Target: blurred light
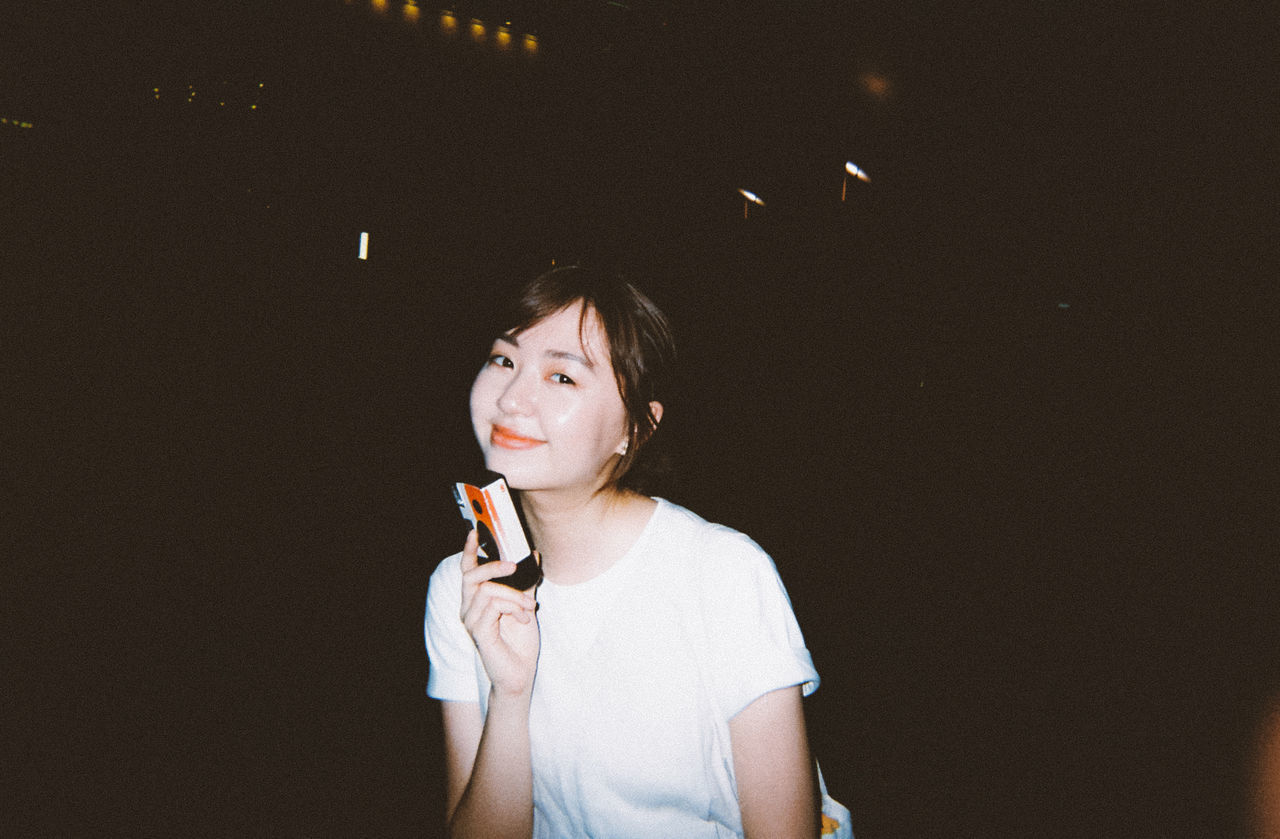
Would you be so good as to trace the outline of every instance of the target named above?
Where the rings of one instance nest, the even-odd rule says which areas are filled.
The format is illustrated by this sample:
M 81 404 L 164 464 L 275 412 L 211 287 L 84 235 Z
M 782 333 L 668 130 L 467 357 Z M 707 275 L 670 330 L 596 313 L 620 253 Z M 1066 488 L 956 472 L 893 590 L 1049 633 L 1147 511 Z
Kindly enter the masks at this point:
M 415 1 L 416 0 L 407 0 L 403 9 L 403 14 L 406 21 L 413 23 L 417 23 L 420 15 L 420 10 Z
M 864 182 L 869 182 L 869 176 L 859 167 L 850 161 L 845 163 L 845 171 L 849 174 Z
M 505 50 L 509 48 L 512 39 L 511 32 L 508 25 L 503 25 L 498 27 L 495 40 L 496 46 L 500 49 Z
M 359 260 L 367 260 L 369 236 L 368 232 L 361 232 L 358 256 Z
M 469 32 L 473 40 L 477 42 L 484 42 L 486 33 L 485 27 L 482 21 L 476 18 L 471 18 L 469 26 Z
M 1059 309 L 1065 309 L 1069 308 L 1070 304 L 1068 303 L 1062 302 L 1057 304 Z
M 753 193 L 745 189 L 739 189 L 738 192 L 748 201 L 756 204 L 762 207 L 765 206 L 765 202 Z
M 388 0 L 370 0 L 370 6 L 377 14 L 385 14 L 388 8 Z
M 536 35 L 530 34 L 524 34 L 522 41 L 522 48 L 526 53 L 535 54 L 539 52 L 539 41 Z
M 446 10 L 441 12 L 440 19 L 440 30 L 446 34 L 451 35 L 456 33 L 458 24 L 457 19 L 453 12 Z
M 884 100 L 890 95 L 892 87 L 888 79 L 879 73 L 871 72 L 865 72 L 858 77 L 858 82 L 865 92 L 878 99 Z

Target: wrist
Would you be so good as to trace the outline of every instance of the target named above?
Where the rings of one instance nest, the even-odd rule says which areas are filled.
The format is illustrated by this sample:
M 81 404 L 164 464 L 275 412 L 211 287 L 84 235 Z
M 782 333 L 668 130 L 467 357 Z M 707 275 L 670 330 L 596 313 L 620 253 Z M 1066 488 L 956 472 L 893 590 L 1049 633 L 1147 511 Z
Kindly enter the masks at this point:
M 532 684 L 516 688 L 502 688 L 497 685 L 491 685 L 489 693 L 489 704 L 490 708 L 497 706 L 505 708 L 518 709 L 522 708 L 527 709 L 531 702 L 532 694 Z

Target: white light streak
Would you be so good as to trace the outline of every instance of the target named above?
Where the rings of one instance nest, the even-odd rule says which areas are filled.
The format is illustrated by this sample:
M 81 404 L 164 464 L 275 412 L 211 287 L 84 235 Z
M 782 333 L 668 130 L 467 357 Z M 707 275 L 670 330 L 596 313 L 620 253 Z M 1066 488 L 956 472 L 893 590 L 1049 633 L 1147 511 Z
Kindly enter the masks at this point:
M 864 182 L 869 182 L 870 179 L 866 172 L 849 160 L 845 165 L 845 170 L 847 173 Z

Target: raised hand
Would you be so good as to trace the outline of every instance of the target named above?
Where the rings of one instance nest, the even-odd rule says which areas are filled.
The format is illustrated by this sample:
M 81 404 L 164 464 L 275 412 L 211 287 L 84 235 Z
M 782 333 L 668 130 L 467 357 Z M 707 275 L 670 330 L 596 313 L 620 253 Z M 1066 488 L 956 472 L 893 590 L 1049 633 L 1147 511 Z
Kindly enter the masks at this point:
M 467 536 L 462 559 L 462 595 L 461 618 L 479 651 L 483 665 L 495 691 L 510 695 L 527 695 L 532 689 L 540 645 L 540 637 L 536 614 L 536 601 L 533 591 L 522 592 L 492 580 L 514 573 L 517 565 L 506 561 L 478 562 L 478 537 L 474 530 Z

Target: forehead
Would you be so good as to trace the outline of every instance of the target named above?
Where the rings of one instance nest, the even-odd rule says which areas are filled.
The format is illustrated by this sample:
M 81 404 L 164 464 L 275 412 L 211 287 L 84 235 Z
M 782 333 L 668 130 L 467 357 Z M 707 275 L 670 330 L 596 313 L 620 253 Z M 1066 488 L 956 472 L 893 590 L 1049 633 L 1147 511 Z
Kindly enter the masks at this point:
M 596 311 L 579 300 L 549 315 L 518 332 L 507 333 L 507 338 L 514 337 L 521 346 L 537 344 L 540 349 L 554 351 L 581 352 L 593 363 L 610 364 L 609 345 L 605 331 Z

